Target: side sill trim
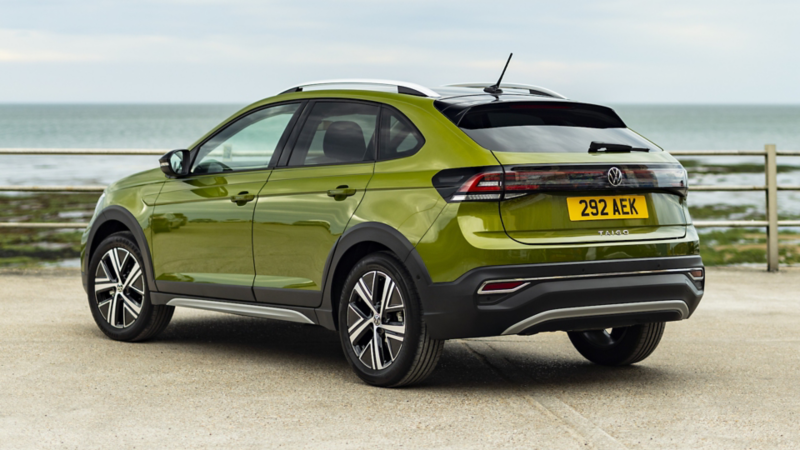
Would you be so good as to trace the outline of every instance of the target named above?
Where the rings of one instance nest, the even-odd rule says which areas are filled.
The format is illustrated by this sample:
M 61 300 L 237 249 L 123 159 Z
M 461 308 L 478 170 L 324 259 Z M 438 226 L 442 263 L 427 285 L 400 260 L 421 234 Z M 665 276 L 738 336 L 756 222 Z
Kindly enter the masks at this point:
M 638 313 L 661 311 L 678 311 L 681 315 L 681 319 L 686 319 L 689 315 L 689 310 L 687 304 L 680 300 L 668 300 L 651 302 L 629 303 L 557 309 L 542 312 L 530 317 L 515 324 L 504 331 L 501 335 L 512 335 L 517 334 L 531 327 L 547 321 L 562 319 L 603 315 Z
M 265 318 L 314 325 L 313 321 L 301 313 L 293 310 L 271 307 L 234 303 L 182 298 L 175 298 L 166 303 L 170 306 L 177 306 L 214 311 L 261 318 Z

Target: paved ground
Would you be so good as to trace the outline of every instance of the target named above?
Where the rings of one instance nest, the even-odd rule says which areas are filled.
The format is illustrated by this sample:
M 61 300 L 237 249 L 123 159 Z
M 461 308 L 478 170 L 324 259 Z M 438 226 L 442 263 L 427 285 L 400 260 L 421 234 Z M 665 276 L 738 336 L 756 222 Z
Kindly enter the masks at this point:
M 646 361 L 629 368 L 609 369 L 588 364 L 574 351 L 564 333 L 447 342 L 438 371 L 422 386 L 397 390 L 377 389 L 362 384 L 348 369 L 335 334 L 315 327 L 179 309 L 167 331 L 157 340 L 139 344 L 118 343 L 105 338 L 93 324 L 78 277 L 0 274 L 0 448 L 64 447 L 69 448 L 237 447 L 416 448 L 799 448 L 800 440 L 800 270 L 769 274 L 753 269 L 709 270 L 707 295 L 692 320 L 668 325 L 659 349 Z

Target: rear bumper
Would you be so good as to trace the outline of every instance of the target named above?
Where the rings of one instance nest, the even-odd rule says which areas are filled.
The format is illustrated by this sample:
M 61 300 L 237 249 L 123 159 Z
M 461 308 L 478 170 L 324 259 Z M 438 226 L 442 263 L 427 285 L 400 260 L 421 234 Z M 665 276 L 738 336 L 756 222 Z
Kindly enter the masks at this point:
M 688 269 L 703 268 L 700 256 L 677 257 L 528 265 L 496 266 L 474 269 L 452 283 L 434 283 L 422 289 L 424 318 L 431 336 L 437 339 L 446 339 L 514 334 L 530 334 L 546 331 L 563 331 L 610 328 L 654 322 L 681 320 L 691 316 L 703 296 L 704 280 L 691 277 Z M 477 294 L 486 281 L 520 279 L 529 282 L 523 288 L 511 293 L 487 295 Z

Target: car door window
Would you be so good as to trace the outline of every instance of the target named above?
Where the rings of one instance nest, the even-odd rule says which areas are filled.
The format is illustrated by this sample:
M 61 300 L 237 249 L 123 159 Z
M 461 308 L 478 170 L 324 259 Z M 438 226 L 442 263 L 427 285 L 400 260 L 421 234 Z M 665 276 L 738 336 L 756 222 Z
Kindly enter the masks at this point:
M 381 136 L 379 154 L 379 160 L 388 160 L 406 157 L 414 154 L 424 145 L 424 139 L 421 134 L 411 122 L 409 119 L 399 112 L 391 108 L 384 107 L 382 115 Z
M 351 163 L 374 160 L 376 141 L 376 131 L 380 107 L 374 105 L 352 102 L 333 102 L 323 101 L 314 104 L 300 132 L 289 161 L 289 166 L 306 166 L 332 164 Z
M 242 117 L 209 140 L 199 148 L 191 174 L 205 174 L 226 172 L 240 170 L 249 170 L 267 167 L 290 122 L 299 109 L 301 103 L 292 103 L 265 108 Z

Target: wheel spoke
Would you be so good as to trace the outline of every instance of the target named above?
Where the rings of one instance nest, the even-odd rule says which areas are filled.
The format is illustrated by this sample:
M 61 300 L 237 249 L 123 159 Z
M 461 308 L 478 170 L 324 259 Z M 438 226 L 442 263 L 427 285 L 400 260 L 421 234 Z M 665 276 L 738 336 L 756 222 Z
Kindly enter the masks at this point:
M 373 313 L 377 315 L 378 313 L 373 304 L 372 296 L 372 292 L 368 289 L 362 277 L 358 282 L 355 287 L 355 291 L 365 304 L 370 308 Z
M 98 268 L 103 271 L 103 276 L 99 277 L 96 270 L 95 277 L 95 282 L 97 283 L 98 282 L 113 281 L 106 264 L 102 258 L 99 263 Z
M 403 324 L 396 325 L 394 324 L 381 324 L 380 327 L 386 331 L 400 336 L 404 336 L 405 330 L 405 325 Z
M 139 266 L 138 262 L 134 262 L 134 264 L 126 279 L 123 284 L 123 289 L 130 287 L 132 283 L 138 279 L 142 274 L 142 272 Z
M 397 336 L 389 333 L 385 333 L 385 342 L 390 354 L 392 361 L 394 361 L 399 353 L 401 347 L 404 339 L 403 336 Z
M 117 309 L 119 303 L 118 296 L 116 295 L 111 299 L 111 303 L 109 308 L 108 315 L 106 319 L 109 324 L 116 327 L 116 323 Z
M 116 281 L 121 281 L 121 267 L 118 259 L 117 248 L 110 250 L 107 254 L 109 258 L 113 272 Z
M 96 279 L 95 282 L 95 292 L 98 293 L 106 291 L 115 287 L 116 283 L 112 281 L 105 281 Z
M 384 368 L 382 350 L 382 341 L 378 332 L 377 328 L 373 328 L 373 354 L 374 352 L 373 361 L 374 361 L 373 366 L 374 369 L 380 370 Z
M 348 329 L 348 332 L 351 344 L 355 344 L 357 340 L 358 340 L 362 337 L 364 333 L 371 324 L 370 320 L 366 318 L 361 318 L 359 321 Z
M 363 349 L 359 355 L 359 360 L 368 367 L 375 369 L 374 358 L 373 359 L 374 354 L 372 350 L 373 341 L 370 341 Z
M 121 292 L 118 294 L 122 299 L 123 304 L 133 313 L 134 317 L 138 317 L 142 307 L 123 293 Z
M 383 317 L 394 289 L 395 289 L 395 283 L 387 276 L 384 283 L 383 290 L 381 294 L 380 310 L 379 313 L 381 317 Z

